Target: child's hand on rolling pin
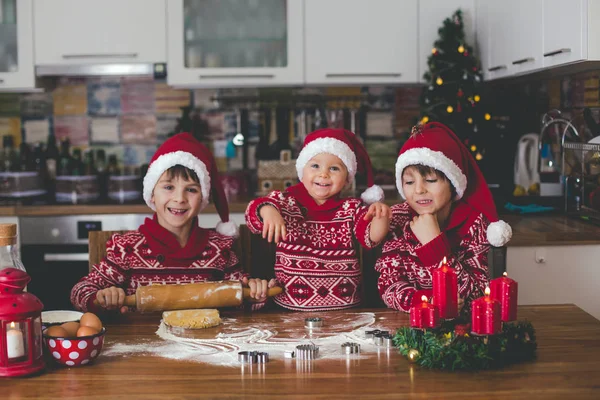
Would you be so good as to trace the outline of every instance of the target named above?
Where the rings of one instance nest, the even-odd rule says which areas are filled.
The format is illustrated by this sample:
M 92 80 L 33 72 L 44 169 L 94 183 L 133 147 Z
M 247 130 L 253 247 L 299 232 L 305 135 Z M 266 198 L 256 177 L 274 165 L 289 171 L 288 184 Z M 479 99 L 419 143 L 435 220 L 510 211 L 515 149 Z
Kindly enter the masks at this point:
M 250 296 L 258 301 L 262 301 L 266 300 L 267 296 L 267 291 L 268 289 L 276 286 L 276 279 L 271 279 L 270 281 L 264 280 L 257 278 L 251 278 L 243 277 L 242 282 L 243 286 L 250 288 Z
M 96 294 L 96 298 L 99 305 L 107 310 L 111 310 L 118 309 L 121 313 L 125 313 L 129 311 L 129 307 L 123 305 L 125 300 L 125 293 L 123 289 L 115 286 L 100 290 Z

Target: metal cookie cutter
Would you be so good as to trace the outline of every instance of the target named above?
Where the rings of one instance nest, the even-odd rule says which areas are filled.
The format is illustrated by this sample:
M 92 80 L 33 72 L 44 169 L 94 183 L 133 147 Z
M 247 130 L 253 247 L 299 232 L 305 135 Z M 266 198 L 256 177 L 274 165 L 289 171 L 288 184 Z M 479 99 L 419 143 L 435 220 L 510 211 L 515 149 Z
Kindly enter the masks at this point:
M 385 347 L 392 347 L 393 343 L 393 339 L 389 332 L 384 331 L 374 335 L 373 340 L 375 344 L 375 345 Z
M 376 333 L 377 334 L 381 332 L 381 331 L 377 329 L 373 330 L 365 331 L 365 338 L 370 339 L 372 339 Z
M 238 352 L 238 361 L 242 363 L 247 363 L 249 364 L 256 363 L 258 358 L 258 352 L 254 351 L 242 351 Z
M 284 353 L 284 358 L 295 358 L 295 351 L 291 350 L 285 350 Z
M 305 344 L 296 346 L 296 358 L 299 360 L 312 360 L 317 358 L 319 353 L 319 347 L 313 344 Z
M 269 360 L 269 354 L 266 352 L 255 352 L 257 357 L 257 361 L 259 364 L 268 362 Z
M 346 354 L 355 354 L 360 352 L 360 344 L 352 342 L 346 342 L 341 345 L 342 351 Z
M 306 318 L 305 321 L 305 328 L 313 329 L 314 328 L 319 328 L 323 326 L 323 319 L 318 317 L 314 317 L 310 318 Z

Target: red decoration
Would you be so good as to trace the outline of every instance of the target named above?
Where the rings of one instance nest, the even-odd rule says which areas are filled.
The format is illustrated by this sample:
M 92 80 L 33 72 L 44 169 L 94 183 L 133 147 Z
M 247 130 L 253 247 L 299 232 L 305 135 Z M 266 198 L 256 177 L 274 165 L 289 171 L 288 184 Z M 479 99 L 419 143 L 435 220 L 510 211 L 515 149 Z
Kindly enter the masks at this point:
M 455 334 L 458 336 L 464 336 L 465 334 L 469 334 L 471 331 L 471 324 L 458 324 L 456 325 L 455 326 Z
M 494 279 L 490 281 L 491 298 L 498 301 L 500 303 L 501 313 L 501 318 L 503 322 L 509 322 L 517 319 L 517 307 L 518 287 L 518 283 L 512 279 L 508 278 L 506 272 L 504 272 L 504 276 L 499 278 Z
M 490 288 L 485 288 L 485 296 L 477 299 L 472 302 L 472 333 L 479 335 L 493 335 L 501 332 L 501 326 L 500 303 L 490 297 Z
M 474 67 L 472 68 L 473 72 L 477 72 L 477 67 Z
M 462 107 L 460 103 L 461 102 L 457 103 L 456 110 L 457 112 L 461 112 L 462 111 Z
M 463 53 L 464 56 L 468 56 L 469 54 L 469 53 L 466 49 Z
M 458 98 L 459 97 L 461 97 L 465 94 L 464 93 L 462 89 L 459 89 L 457 93 Z
M 412 328 L 424 329 L 429 328 L 436 328 L 439 324 L 439 313 L 437 307 L 427 302 L 427 296 L 422 296 L 421 303 L 410 308 L 410 324 Z
M 39 299 L 32 294 L 23 291 L 30 279 L 25 271 L 11 267 L 0 270 L 0 376 L 15 377 L 34 373 L 44 368 L 41 325 L 41 313 L 43 306 Z
M 438 309 L 440 318 L 445 319 L 454 319 L 458 314 L 458 289 L 457 276 L 455 270 L 448 266 L 446 258 L 445 256 L 441 266 L 433 271 L 432 278 L 434 303 Z

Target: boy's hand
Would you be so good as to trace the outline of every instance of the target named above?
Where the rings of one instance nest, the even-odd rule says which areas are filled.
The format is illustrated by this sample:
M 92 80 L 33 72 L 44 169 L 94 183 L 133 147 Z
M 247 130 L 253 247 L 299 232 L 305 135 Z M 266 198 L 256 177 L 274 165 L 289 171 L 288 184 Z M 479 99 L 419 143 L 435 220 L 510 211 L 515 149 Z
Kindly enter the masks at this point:
M 269 205 L 261 206 L 259 213 L 263 221 L 263 228 L 262 237 L 267 239 L 269 243 L 273 241 L 278 244 L 280 240 L 286 240 L 287 233 L 284 220 L 278 210 Z
M 411 229 L 414 234 L 423 246 L 435 238 L 441 233 L 437 219 L 435 215 L 431 214 L 423 214 L 414 217 L 410 224 Z
M 242 282 L 243 286 L 250 288 L 250 296 L 255 299 L 259 301 L 264 301 L 267 297 L 267 289 L 276 286 L 276 280 L 272 279 L 267 282 L 267 280 L 262 280 L 258 278 L 251 278 L 243 277 Z
M 381 218 L 391 218 L 391 210 L 389 206 L 381 202 L 377 202 L 370 205 L 367 212 L 364 217 L 364 220 L 370 220 L 374 218 L 378 219 Z
M 100 290 L 96 294 L 96 298 L 99 305 L 104 308 L 108 310 L 118 309 L 122 313 L 128 312 L 129 308 L 123 305 L 125 300 L 125 293 L 123 289 L 115 286 Z

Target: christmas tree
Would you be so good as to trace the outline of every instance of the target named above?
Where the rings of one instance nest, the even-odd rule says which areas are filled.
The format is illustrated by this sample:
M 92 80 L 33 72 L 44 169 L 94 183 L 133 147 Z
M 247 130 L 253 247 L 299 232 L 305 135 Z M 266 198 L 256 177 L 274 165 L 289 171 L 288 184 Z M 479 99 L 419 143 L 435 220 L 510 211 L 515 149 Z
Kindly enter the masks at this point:
M 450 127 L 467 146 L 477 161 L 483 159 L 485 152 L 482 137 L 491 119 L 491 114 L 485 108 L 482 101 L 481 88 L 483 79 L 479 60 L 474 55 L 472 47 L 466 43 L 461 9 L 457 10 L 451 17 L 446 19 L 438 32 L 440 36 L 435 42 L 431 54 L 428 59 L 429 70 L 423 75 L 427 83 L 420 98 L 420 122 L 438 121 Z

